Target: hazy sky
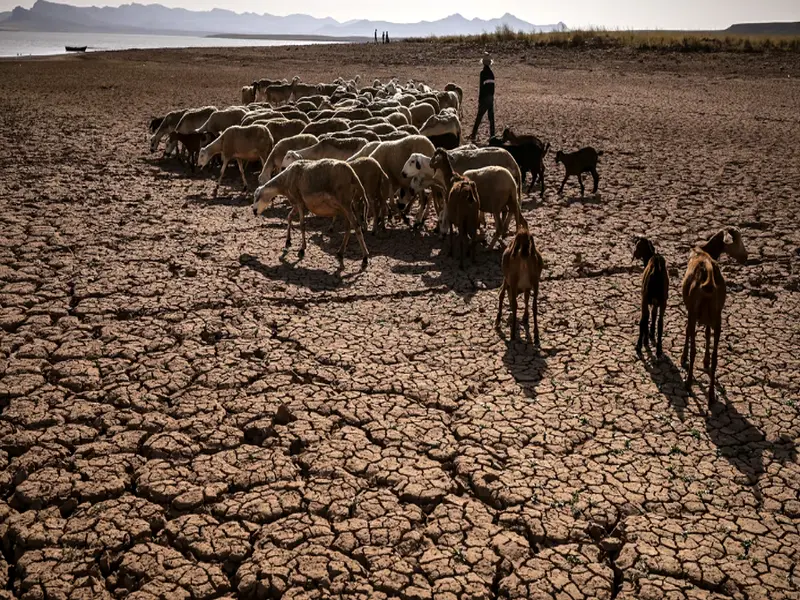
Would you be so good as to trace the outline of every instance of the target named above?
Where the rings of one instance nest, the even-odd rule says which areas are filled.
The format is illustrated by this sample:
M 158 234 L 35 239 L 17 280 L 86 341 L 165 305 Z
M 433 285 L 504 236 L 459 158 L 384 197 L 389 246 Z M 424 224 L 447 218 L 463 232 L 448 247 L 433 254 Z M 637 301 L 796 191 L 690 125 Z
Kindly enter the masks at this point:
M 701 29 L 724 28 L 735 22 L 770 21 L 800 21 L 800 0 L 541 0 L 533 2 L 529 0 L 467 0 L 435 2 L 428 0 L 373 0 L 369 3 L 362 0 L 296 0 L 290 2 L 265 2 L 257 0 L 160 0 L 161 5 L 201 10 L 217 7 L 242 12 L 249 11 L 284 15 L 290 13 L 305 13 L 320 17 L 331 16 L 341 21 L 361 18 L 402 22 L 439 19 L 457 11 L 466 17 L 495 18 L 508 12 L 535 24 L 548 24 L 563 21 L 570 27 L 594 25 L 616 28 Z M 53 0 L 76 5 L 117 5 L 125 3 L 113 0 Z M 7 10 L 17 5 L 30 7 L 35 0 L 0 0 L 0 10 Z M 153 3 L 147 0 L 141 3 Z

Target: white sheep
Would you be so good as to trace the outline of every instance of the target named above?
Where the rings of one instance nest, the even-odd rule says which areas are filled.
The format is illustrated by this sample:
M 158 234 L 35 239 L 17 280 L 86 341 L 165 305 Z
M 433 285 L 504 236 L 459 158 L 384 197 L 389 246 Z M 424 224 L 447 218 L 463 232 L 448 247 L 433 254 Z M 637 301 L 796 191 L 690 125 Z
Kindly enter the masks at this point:
M 363 253 L 362 268 L 367 266 L 369 254 L 359 225 L 352 208 L 353 205 L 366 205 L 367 199 L 363 186 L 352 167 L 347 162 L 331 159 L 325 159 L 316 161 L 304 160 L 297 161 L 288 168 L 259 187 L 254 194 L 253 212 L 257 215 L 261 214 L 277 195 L 287 196 L 292 205 L 289 215 L 285 248 L 291 246 L 292 216 L 297 211 L 301 228 L 302 242 L 298 255 L 302 260 L 306 249 L 305 218 L 306 210 L 321 217 L 334 217 L 344 215 L 348 224 L 341 247 L 337 253 L 340 264 L 343 264 L 343 257 L 352 229 L 355 232 Z
M 214 141 L 200 150 L 197 164 L 202 168 L 217 154 L 222 154 L 222 167 L 220 176 L 214 191 L 215 197 L 228 163 L 231 159 L 236 159 L 245 189 L 248 189 L 242 161 L 253 161 L 260 160 L 263 166 L 273 147 L 273 142 L 270 132 L 264 125 L 250 125 L 248 126 L 234 126 L 227 129 Z
M 314 121 L 308 124 L 301 133 L 305 133 L 318 136 L 327 133 L 332 133 L 338 131 L 343 131 L 349 129 L 349 121 L 339 118 L 331 118 L 318 121 Z
M 282 163 L 282 169 L 285 169 L 294 162 L 301 159 L 308 160 L 333 159 L 344 160 L 348 159 L 356 152 L 366 145 L 367 141 L 363 138 L 338 139 L 332 138 L 320 140 L 317 144 L 297 151 L 287 151 Z
M 286 153 L 291 150 L 300 150 L 311 146 L 315 144 L 319 141 L 317 137 L 309 134 L 300 134 L 277 141 L 270 153 L 259 177 L 259 184 L 263 184 L 279 172 Z
M 388 201 L 391 194 L 391 182 L 377 161 L 371 157 L 363 157 L 355 159 L 351 159 L 347 161 L 355 171 L 364 188 L 369 205 L 363 207 L 363 217 L 365 224 L 368 219 L 368 211 L 373 217 L 372 233 L 375 234 L 379 225 L 388 213 Z
M 380 141 L 368 141 L 366 145 L 357 152 L 347 159 L 348 162 L 360 158 L 369 156 L 382 142 Z
M 163 119 L 161 123 L 152 136 L 150 142 L 150 151 L 155 152 L 161 139 L 174 131 L 183 116 L 186 112 L 186 109 L 180 109 L 169 112 Z
M 293 119 L 291 120 L 276 120 L 263 123 L 270 131 L 273 138 L 273 142 L 276 143 L 284 139 L 298 135 L 303 131 L 306 126 L 306 123 L 298 119 Z
M 196 131 L 200 133 L 208 132 L 216 134 L 220 133 L 231 126 L 240 124 L 242 120 L 248 113 L 246 109 L 238 107 L 230 107 L 225 109 L 217 110 L 211 114 L 208 118 Z
M 440 147 L 450 150 L 457 148 L 460 144 L 461 138 L 461 125 L 457 116 L 452 112 L 448 110 L 438 114 L 432 115 L 423 125 L 420 129 L 420 134 L 429 138 L 436 148 Z

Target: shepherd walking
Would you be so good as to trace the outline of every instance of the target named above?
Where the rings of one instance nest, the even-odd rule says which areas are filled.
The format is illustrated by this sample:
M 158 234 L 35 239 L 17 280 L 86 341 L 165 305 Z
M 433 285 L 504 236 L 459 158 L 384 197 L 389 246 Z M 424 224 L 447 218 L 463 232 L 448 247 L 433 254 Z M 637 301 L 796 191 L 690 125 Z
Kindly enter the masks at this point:
M 489 124 L 491 137 L 495 137 L 494 103 L 495 81 L 494 74 L 491 68 L 493 61 L 487 51 L 482 58 L 483 68 L 480 75 L 480 81 L 478 107 L 478 111 L 470 139 L 473 143 L 477 136 L 478 130 L 484 115 L 488 113 Z

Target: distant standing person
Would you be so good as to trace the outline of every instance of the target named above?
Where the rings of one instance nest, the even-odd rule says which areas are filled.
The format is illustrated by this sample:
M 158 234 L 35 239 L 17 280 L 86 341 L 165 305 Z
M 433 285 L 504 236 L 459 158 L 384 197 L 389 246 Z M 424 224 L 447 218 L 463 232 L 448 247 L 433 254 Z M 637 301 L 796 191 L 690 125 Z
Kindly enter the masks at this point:
M 377 33 L 377 29 L 376 27 L 374 34 L 374 40 L 377 45 L 378 42 Z
M 494 102 L 495 80 L 491 65 L 494 63 L 487 51 L 482 58 L 483 68 L 480 75 L 480 81 L 478 105 L 478 111 L 470 139 L 473 143 L 475 141 L 483 116 L 488 112 L 490 131 L 490 137 L 495 137 Z
M 385 43 L 386 36 L 386 32 L 384 31 L 382 31 L 382 43 Z
M 386 35 L 386 42 L 388 45 L 389 41 L 389 33 L 387 30 Z

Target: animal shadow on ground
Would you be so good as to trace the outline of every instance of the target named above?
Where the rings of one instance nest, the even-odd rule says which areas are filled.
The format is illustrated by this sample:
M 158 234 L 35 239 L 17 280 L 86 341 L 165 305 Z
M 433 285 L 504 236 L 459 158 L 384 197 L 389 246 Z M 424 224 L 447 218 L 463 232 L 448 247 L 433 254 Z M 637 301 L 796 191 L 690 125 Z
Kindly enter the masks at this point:
M 542 380 L 547 367 L 546 358 L 557 353 L 557 349 L 547 349 L 534 346 L 531 329 L 533 321 L 533 317 L 531 313 L 529 324 L 522 324 L 524 302 L 520 302 L 517 318 L 518 336 L 525 336 L 514 340 L 510 339 L 510 310 L 506 301 L 500 329 L 495 332 L 505 342 L 506 348 L 503 358 L 503 363 L 528 398 L 536 399 L 536 389 Z M 540 334 L 542 333 L 540 322 Z
M 220 196 L 214 197 L 209 194 L 194 193 L 186 196 L 186 201 L 207 206 L 228 206 L 237 207 L 248 206 L 252 204 L 252 196 L 250 193 L 244 194 L 233 194 L 229 196 Z
M 588 205 L 600 205 L 602 202 L 601 191 L 593 194 L 589 193 L 582 197 L 579 195 L 575 195 L 564 199 L 562 204 L 565 206 L 570 206 L 575 204 Z
M 718 453 L 747 478 L 755 498 L 760 506 L 763 502 L 763 498 L 757 486 L 759 480 L 765 471 L 765 453 L 770 452 L 773 458 L 783 464 L 797 461 L 797 445 L 789 435 L 783 435 L 773 442 L 768 441 L 764 433 L 736 409 L 722 390 L 721 397 L 722 402 L 718 402 L 711 406 L 706 417 L 706 427 L 709 438 L 718 449 Z
M 293 262 L 288 261 L 285 256 L 281 253 L 279 265 L 269 266 L 264 264 L 254 256 L 247 254 L 242 254 L 239 258 L 240 265 L 250 269 L 273 281 L 281 281 L 299 287 L 303 287 L 315 292 L 338 290 L 353 284 L 356 274 L 343 275 L 340 269 L 329 271 L 322 269 L 304 267 L 300 258 Z
M 143 158 L 143 162 L 159 170 L 191 178 L 204 178 L 208 176 L 206 172 L 204 175 L 198 167 L 193 174 L 189 165 L 178 158 L 174 156 L 162 157 L 160 154 L 155 156 L 147 156 Z
M 411 246 L 407 248 L 407 263 L 391 266 L 391 271 L 398 274 L 419 276 L 426 287 L 435 288 L 444 286 L 450 289 L 468 302 L 477 292 L 499 288 L 502 282 L 502 274 L 500 266 L 502 250 L 497 248 L 490 251 L 480 243 L 476 246 L 474 263 L 471 258 L 465 259 L 464 268 L 459 269 L 457 252 L 453 257 L 449 255 L 449 241 L 441 241 L 438 236 L 432 234 L 410 242 Z
M 647 360 L 643 356 L 642 360 L 648 373 L 658 389 L 668 400 L 677 413 L 679 418 L 683 421 L 688 402 L 689 395 L 686 391 L 681 371 L 673 362 L 667 354 L 657 357 L 653 355 L 651 349 L 647 347 Z

